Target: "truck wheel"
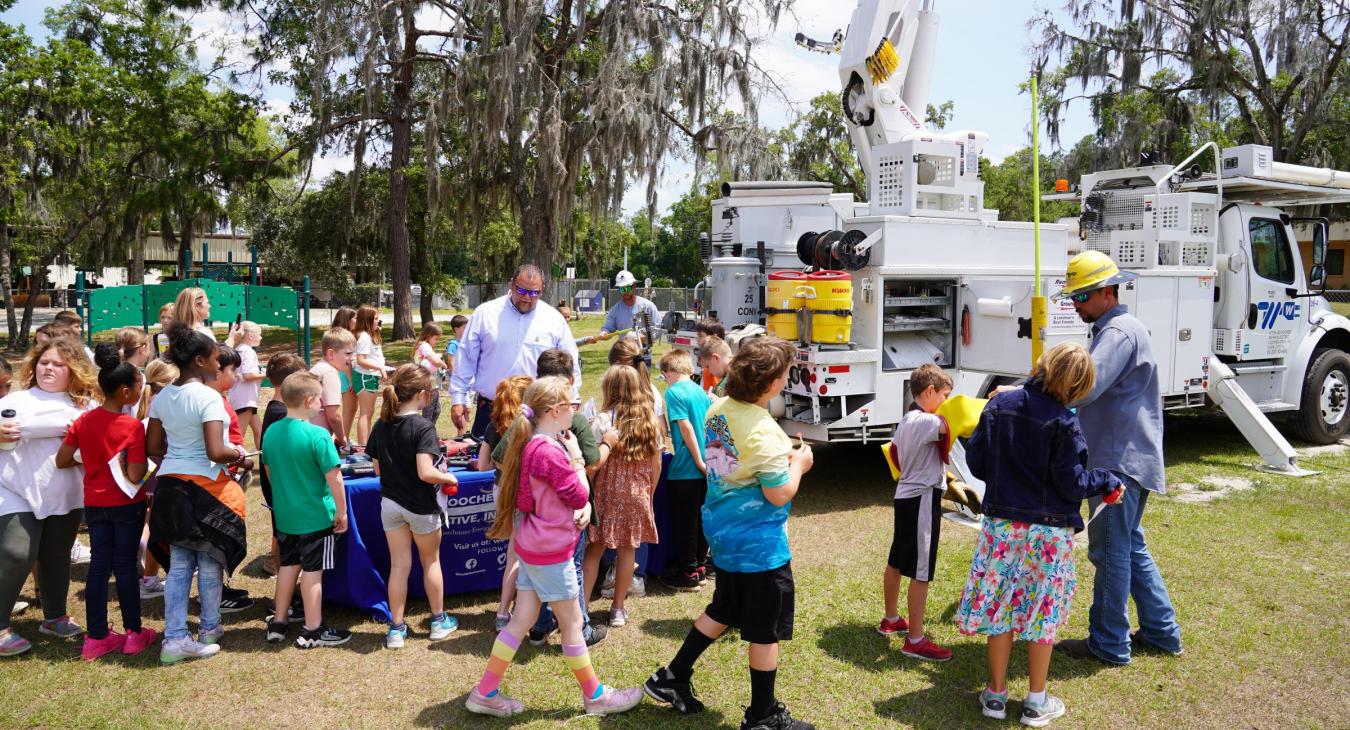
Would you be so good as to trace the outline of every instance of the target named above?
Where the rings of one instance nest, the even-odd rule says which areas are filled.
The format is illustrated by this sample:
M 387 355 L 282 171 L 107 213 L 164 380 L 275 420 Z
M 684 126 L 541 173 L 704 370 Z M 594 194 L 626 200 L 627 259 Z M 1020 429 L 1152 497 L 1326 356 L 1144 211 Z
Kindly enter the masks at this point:
M 1330 444 L 1336 442 L 1350 433 L 1350 357 L 1345 352 L 1335 349 L 1325 349 L 1319 351 L 1310 364 L 1303 387 L 1299 413 L 1294 423 L 1296 435 L 1303 440 L 1317 444 Z

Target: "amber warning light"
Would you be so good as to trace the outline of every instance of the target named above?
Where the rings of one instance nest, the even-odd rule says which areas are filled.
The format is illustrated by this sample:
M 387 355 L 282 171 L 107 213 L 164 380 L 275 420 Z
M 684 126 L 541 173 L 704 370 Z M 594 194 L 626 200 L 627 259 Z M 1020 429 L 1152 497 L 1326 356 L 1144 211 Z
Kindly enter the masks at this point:
M 1057 179 L 1055 182 L 1055 191 L 1061 193 L 1069 191 L 1069 185 L 1067 179 Z

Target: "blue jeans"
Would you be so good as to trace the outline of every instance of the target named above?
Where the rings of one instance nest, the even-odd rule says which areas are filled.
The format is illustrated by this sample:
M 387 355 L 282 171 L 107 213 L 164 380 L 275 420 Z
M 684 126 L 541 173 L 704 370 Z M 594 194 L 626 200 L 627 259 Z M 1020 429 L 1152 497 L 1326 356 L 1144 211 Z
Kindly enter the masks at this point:
M 1141 637 L 1149 643 L 1165 651 L 1176 652 L 1181 649 L 1181 633 L 1167 589 L 1146 544 L 1141 522 L 1149 493 L 1126 475 L 1115 473 L 1126 485 L 1124 497 L 1118 505 L 1108 506 L 1089 526 L 1089 559 L 1096 568 L 1087 644 L 1096 656 L 1110 663 L 1127 664 L 1131 657 L 1129 599 L 1134 598 L 1139 618 Z M 1089 499 L 1090 510 L 1095 510 L 1101 498 Z
M 187 626 L 188 604 L 193 572 L 197 573 L 200 613 L 199 632 L 215 629 L 220 623 L 220 606 L 223 584 L 223 566 L 203 551 L 195 551 L 173 545 L 171 549 L 171 559 L 165 586 L 165 641 L 188 638 L 189 634 Z
M 140 631 L 141 625 L 140 571 L 137 566 L 138 551 L 147 507 L 145 502 L 115 507 L 86 507 L 84 516 L 90 538 L 91 556 L 86 583 L 87 632 L 92 639 L 104 639 L 108 634 L 107 602 L 110 576 L 115 576 L 124 631 Z
M 588 596 L 584 595 L 585 587 L 583 572 L 583 558 L 587 541 L 587 531 L 583 530 L 580 535 L 574 551 L 573 561 L 576 567 L 577 580 L 581 587 L 578 596 L 583 624 L 582 630 L 584 639 L 590 640 L 592 630 L 587 605 Z M 558 626 L 548 603 L 542 603 L 540 613 L 532 630 L 538 633 L 550 633 Z

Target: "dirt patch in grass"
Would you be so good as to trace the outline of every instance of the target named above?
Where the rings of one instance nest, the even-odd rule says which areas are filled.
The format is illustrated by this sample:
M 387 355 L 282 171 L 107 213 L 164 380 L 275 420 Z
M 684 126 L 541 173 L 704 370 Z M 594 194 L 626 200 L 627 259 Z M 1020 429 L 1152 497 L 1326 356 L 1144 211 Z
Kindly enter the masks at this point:
M 1209 475 L 1201 479 L 1199 485 L 1185 482 L 1168 485 L 1169 495 L 1181 503 L 1204 504 L 1241 492 L 1253 490 L 1255 485 L 1250 480 L 1236 476 L 1227 476 Z

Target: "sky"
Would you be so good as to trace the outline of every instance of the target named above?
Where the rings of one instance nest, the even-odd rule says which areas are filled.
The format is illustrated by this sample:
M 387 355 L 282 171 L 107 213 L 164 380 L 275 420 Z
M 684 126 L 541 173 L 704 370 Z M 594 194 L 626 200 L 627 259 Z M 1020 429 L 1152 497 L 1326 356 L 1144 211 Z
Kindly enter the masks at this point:
M 1046 7 L 1058 8 L 1042 0 L 936 0 L 935 7 L 941 19 L 933 67 L 930 101 L 937 105 L 949 100 L 954 103 L 954 115 L 947 128 L 982 130 L 990 135 L 984 154 L 996 162 L 1030 142 L 1030 98 L 1018 92 L 1030 69 L 1029 40 L 1025 22 Z M 776 29 L 766 31 L 764 43 L 754 55 L 784 89 L 787 99 L 767 98 L 761 101 L 760 122 L 773 129 L 787 126 L 798 111 L 805 109 L 810 99 L 823 91 L 838 92 L 837 56 L 812 53 L 794 44 L 796 32 L 824 41 L 846 26 L 855 3 L 844 0 L 795 0 L 793 12 L 783 14 Z M 202 59 L 214 57 L 216 43 L 231 36 L 232 20 L 219 12 L 202 12 L 190 19 Z M 20 0 L 0 17 L 6 23 L 24 25 L 31 36 L 42 39 L 47 33 L 41 22 L 46 9 L 62 4 L 57 0 Z M 693 166 L 678 160 L 669 160 L 657 190 L 658 208 L 663 211 L 688 189 L 693 179 Z M 1061 138 L 1069 145 L 1093 129 L 1085 104 L 1071 105 L 1061 127 Z M 351 169 L 351 155 L 334 155 L 315 160 L 311 179 L 319 181 L 335 170 Z M 287 87 L 269 85 L 260 90 L 272 110 L 284 110 L 292 95 Z M 645 182 L 632 183 L 622 203 L 625 215 L 645 205 Z

